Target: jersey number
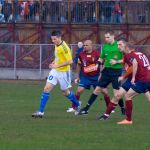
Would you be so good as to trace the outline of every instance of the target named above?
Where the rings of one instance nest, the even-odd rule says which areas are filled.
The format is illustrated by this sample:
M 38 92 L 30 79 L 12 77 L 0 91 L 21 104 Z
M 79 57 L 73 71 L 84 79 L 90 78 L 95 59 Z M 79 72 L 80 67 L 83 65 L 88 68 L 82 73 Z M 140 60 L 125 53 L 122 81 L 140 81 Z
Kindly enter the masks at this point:
M 48 79 L 51 80 L 53 79 L 53 76 L 51 74 Z
M 144 66 L 145 67 L 149 66 L 150 65 L 149 62 L 148 58 L 144 55 L 139 55 L 139 58 L 142 59 Z

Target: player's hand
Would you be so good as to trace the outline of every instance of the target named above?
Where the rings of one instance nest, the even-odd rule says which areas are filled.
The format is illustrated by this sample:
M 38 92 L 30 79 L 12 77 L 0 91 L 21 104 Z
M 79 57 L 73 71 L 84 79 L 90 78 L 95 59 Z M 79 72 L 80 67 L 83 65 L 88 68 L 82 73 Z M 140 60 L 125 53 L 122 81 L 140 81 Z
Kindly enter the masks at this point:
M 98 82 L 101 78 L 101 73 L 98 78 Z
M 118 78 L 118 82 L 121 82 L 124 78 L 121 76 Z
M 97 63 L 95 67 L 96 67 L 96 71 L 98 69 L 99 65 Z
M 74 81 L 75 84 L 78 84 L 80 80 L 79 78 L 76 78 Z
M 132 77 L 131 82 L 133 84 L 135 84 L 135 79 L 136 78 Z
M 110 62 L 112 65 L 117 64 L 117 61 L 113 59 L 111 59 Z
M 49 68 L 52 69 L 58 68 L 58 65 L 53 63 L 51 63 L 50 65 L 49 63 Z

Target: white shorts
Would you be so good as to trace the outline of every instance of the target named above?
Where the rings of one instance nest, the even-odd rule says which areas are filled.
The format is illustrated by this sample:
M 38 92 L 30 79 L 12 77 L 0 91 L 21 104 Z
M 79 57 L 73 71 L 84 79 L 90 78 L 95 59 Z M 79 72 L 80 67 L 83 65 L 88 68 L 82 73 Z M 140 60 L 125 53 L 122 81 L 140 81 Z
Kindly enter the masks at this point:
M 71 72 L 69 71 L 63 72 L 53 69 L 49 72 L 49 75 L 47 79 L 47 82 L 53 84 L 53 85 L 57 85 L 58 82 L 60 85 L 61 90 L 65 90 L 71 87 Z

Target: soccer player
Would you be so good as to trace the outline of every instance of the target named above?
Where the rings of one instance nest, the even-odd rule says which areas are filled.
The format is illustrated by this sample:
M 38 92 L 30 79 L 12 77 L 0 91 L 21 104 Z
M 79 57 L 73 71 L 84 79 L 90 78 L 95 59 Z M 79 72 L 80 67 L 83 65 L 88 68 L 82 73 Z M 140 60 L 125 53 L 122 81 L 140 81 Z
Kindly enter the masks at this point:
M 114 32 L 112 31 L 107 31 L 105 34 L 105 38 L 106 42 L 103 47 L 99 60 L 102 64 L 104 61 L 104 68 L 101 73 L 101 77 L 97 84 L 96 88 L 95 89 L 90 97 L 88 101 L 88 104 L 86 105 L 84 110 L 88 110 L 92 104 L 96 99 L 99 94 L 100 93 L 104 92 L 104 88 L 105 90 L 109 84 L 112 83 L 114 95 L 116 95 L 116 94 L 120 87 L 120 83 L 118 81 L 118 77 L 121 76 L 122 72 L 122 68 L 123 66 L 120 62 L 116 64 L 111 64 L 111 59 L 115 59 L 116 61 L 120 61 L 123 59 L 123 55 L 122 52 L 120 52 L 118 48 L 117 41 L 115 41 L 114 36 Z M 119 102 L 120 108 L 121 106 L 121 111 L 123 115 L 125 114 L 125 110 L 124 106 L 123 99 L 120 99 Z
M 33 113 L 32 116 L 33 117 L 38 117 L 42 118 L 44 114 L 44 110 L 47 102 L 49 98 L 50 93 L 52 90 L 56 85 L 58 82 L 60 85 L 60 87 L 63 95 L 66 96 L 76 107 L 78 111 L 80 105 L 79 102 L 75 96 L 74 93 L 69 90 L 69 89 L 71 86 L 71 82 L 70 67 L 71 63 L 72 65 L 72 60 L 71 51 L 66 42 L 61 39 L 61 32 L 59 31 L 53 31 L 51 35 L 51 39 L 52 41 L 55 45 L 55 58 L 53 62 L 49 65 L 49 67 L 51 70 L 47 79 L 46 86 L 45 84 L 44 90 L 41 96 L 40 106 L 38 112 Z
M 118 124 L 131 124 L 133 123 L 132 118 L 132 98 L 141 93 L 144 93 L 148 100 L 150 101 L 150 66 L 148 58 L 142 53 L 140 52 L 136 52 L 133 47 L 133 46 L 129 44 L 124 40 L 119 40 L 118 42 L 118 46 L 120 50 L 121 51 L 125 54 L 124 57 L 124 64 L 126 64 L 130 67 L 127 69 L 127 73 L 123 76 L 119 77 L 120 82 L 123 79 L 128 76 L 127 80 L 125 82 L 119 90 L 118 92 L 113 98 L 109 104 L 109 105 L 106 111 L 103 115 L 98 118 L 100 120 L 106 120 L 109 116 L 112 110 L 114 110 L 117 105 L 119 99 L 125 95 L 126 113 L 126 119 L 117 123 Z M 115 64 L 118 62 L 112 59 L 112 63 Z
M 77 66 L 77 77 L 76 81 L 79 83 L 78 86 L 77 90 L 75 96 L 76 94 L 77 99 L 80 99 L 81 94 L 87 89 L 91 89 L 90 88 L 92 85 L 94 89 L 95 88 L 97 84 L 100 73 L 100 65 L 98 63 L 99 58 L 100 54 L 100 52 L 95 50 L 93 50 L 93 45 L 91 40 L 86 40 L 84 43 L 84 51 L 83 51 L 79 54 Z M 103 93 L 106 104 L 107 105 L 109 104 L 110 100 L 107 89 L 105 89 Z M 82 110 L 81 108 L 79 115 L 86 114 L 88 114 L 88 109 L 87 111 L 84 107 Z M 73 112 L 74 110 L 74 106 L 72 106 L 72 109 L 69 109 L 68 112 Z M 89 101 L 88 103 L 90 103 Z

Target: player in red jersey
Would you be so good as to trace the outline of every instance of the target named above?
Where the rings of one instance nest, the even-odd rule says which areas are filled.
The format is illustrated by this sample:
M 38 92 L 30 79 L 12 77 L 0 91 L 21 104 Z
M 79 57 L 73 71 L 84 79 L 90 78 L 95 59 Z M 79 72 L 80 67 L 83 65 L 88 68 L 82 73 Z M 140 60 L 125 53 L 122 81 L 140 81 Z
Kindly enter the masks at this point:
M 128 65 L 129 69 L 128 67 L 127 73 L 123 76 L 119 78 L 119 81 L 123 80 L 124 78 L 128 76 L 127 80 L 125 82 L 119 90 L 117 94 L 117 95 L 114 96 L 108 106 L 106 111 L 103 115 L 98 118 L 100 120 L 106 120 L 109 116 L 112 110 L 114 110 L 118 103 L 118 101 L 121 97 L 125 96 L 126 112 L 126 119 L 123 120 L 117 123 L 118 124 L 131 124 L 133 123 L 132 118 L 132 98 L 141 93 L 144 93 L 148 100 L 150 101 L 150 66 L 148 58 L 142 53 L 140 52 L 136 52 L 130 44 L 123 40 L 119 40 L 118 42 L 118 46 L 120 50 L 121 51 L 125 54 L 124 57 L 124 63 Z M 111 63 L 113 64 L 118 63 L 114 60 L 113 59 Z
M 86 40 L 84 43 L 84 51 L 82 51 L 79 55 L 77 66 L 77 77 L 76 81 L 79 83 L 78 86 L 76 93 L 76 96 L 79 100 L 81 95 L 86 89 L 90 89 L 90 88 L 92 85 L 94 89 L 95 88 L 97 84 L 98 79 L 100 74 L 100 65 L 97 64 L 99 59 L 100 53 L 99 51 L 93 50 L 92 40 Z M 109 104 L 110 100 L 107 89 L 104 89 L 102 92 L 103 96 L 104 94 L 104 99 L 107 105 Z M 88 110 L 83 110 L 85 111 L 80 111 L 80 115 L 84 114 L 88 114 Z M 89 103 L 88 106 L 89 106 L 88 109 L 92 104 L 94 102 L 87 102 Z M 67 112 L 71 112 L 73 111 L 69 111 Z M 71 107 L 74 108 L 74 106 Z M 70 110 L 72 109 L 67 109 Z

